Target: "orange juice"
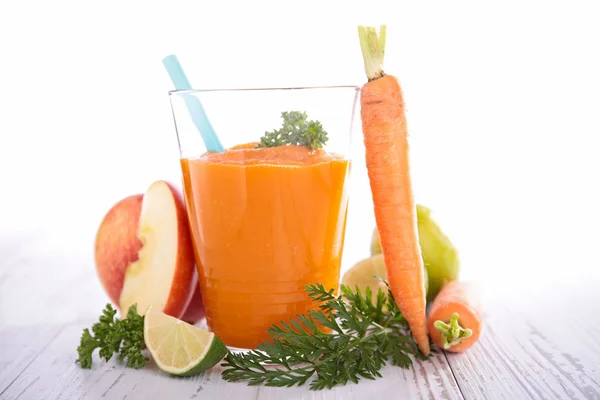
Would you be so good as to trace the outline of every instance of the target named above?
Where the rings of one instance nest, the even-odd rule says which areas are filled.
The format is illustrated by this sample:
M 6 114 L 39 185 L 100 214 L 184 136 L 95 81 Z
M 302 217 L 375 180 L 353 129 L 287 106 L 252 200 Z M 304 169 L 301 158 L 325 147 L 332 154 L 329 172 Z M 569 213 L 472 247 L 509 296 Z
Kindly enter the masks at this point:
M 268 338 L 267 330 L 270 326 L 307 312 L 313 305 L 304 291 L 305 284 L 320 282 L 327 288 L 337 289 L 338 285 L 348 202 L 346 183 L 349 170 L 349 161 L 321 150 L 311 151 L 304 147 L 288 146 L 258 149 L 251 144 L 234 147 L 222 153 L 207 153 L 198 158 L 181 160 L 186 200 L 195 249 L 204 305 L 209 328 L 229 346 L 241 348 L 253 348 Z

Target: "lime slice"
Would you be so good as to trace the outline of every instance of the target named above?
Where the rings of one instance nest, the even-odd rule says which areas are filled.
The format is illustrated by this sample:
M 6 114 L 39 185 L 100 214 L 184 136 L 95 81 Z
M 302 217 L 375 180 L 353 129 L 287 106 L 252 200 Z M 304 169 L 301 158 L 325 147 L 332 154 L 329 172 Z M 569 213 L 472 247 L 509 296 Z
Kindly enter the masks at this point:
M 220 339 L 212 333 L 194 326 L 163 313 L 159 310 L 149 306 L 146 312 L 144 326 L 144 338 L 146 346 L 159 368 L 163 371 L 173 375 L 188 376 L 199 374 L 214 366 L 227 354 L 228 350 Z
M 387 286 L 380 279 L 386 280 L 386 272 L 384 260 L 382 254 L 376 254 L 376 255 L 360 261 L 345 273 L 342 279 L 342 284 L 349 286 L 354 291 L 356 286 L 358 286 L 363 294 L 364 296 L 367 286 L 371 288 L 372 292 L 376 295 L 379 289 L 382 289 L 387 295 Z M 373 299 L 377 299 L 375 295 Z

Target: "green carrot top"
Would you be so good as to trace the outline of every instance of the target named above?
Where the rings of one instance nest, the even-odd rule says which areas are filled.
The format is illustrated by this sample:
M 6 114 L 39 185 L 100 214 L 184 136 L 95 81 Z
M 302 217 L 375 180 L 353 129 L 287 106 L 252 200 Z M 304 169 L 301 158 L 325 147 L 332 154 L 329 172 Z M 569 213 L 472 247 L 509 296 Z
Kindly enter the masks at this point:
M 381 25 L 379 35 L 374 27 L 369 27 L 359 26 L 358 29 L 360 44 L 363 56 L 366 75 L 369 81 L 384 77 L 383 66 L 385 54 L 386 36 L 386 25 Z

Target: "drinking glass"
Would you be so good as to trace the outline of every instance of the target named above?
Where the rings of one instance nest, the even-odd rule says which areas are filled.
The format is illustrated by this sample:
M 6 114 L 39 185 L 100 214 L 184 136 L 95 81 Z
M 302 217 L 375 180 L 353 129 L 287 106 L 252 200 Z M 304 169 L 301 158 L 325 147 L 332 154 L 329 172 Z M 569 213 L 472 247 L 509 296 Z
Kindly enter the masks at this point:
M 337 291 L 338 287 L 348 204 L 349 152 L 359 88 L 354 86 L 291 88 L 195 90 L 170 91 L 170 99 L 179 145 L 185 199 L 208 327 L 230 348 L 252 349 L 268 338 L 268 328 L 315 308 L 304 290 L 307 284 L 320 283 Z M 329 137 L 323 148 L 314 150 L 294 145 L 263 148 L 256 147 L 264 133 L 282 128 L 282 112 L 304 111 L 308 120 L 319 121 Z M 208 152 L 186 106 L 186 99 L 193 95 L 201 101 L 212 126 L 227 150 L 220 153 Z

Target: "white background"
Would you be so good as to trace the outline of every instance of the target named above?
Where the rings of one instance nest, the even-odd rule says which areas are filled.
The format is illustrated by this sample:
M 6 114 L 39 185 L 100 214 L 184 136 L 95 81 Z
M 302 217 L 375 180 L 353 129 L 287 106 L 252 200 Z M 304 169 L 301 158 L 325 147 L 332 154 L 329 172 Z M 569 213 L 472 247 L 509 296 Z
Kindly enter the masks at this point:
M 417 201 L 433 209 L 435 217 L 460 250 L 464 277 L 487 284 L 530 285 L 552 276 L 578 281 L 599 271 L 600 213 L 598 138 L 600 134 L 600 26 L 595 2 L 482 2 L 478 1 L 389 3 L 372 1 L 232 2 L 71 1 L 7 1 L 0 4 L 0 268 L 5 268 L 3 258 L 13 244 L 36 235 L 46 235 L 48 253 L 78 262 L 49 265 L 58 280 L 66 267 L 93 271 L 93 239 L 100 220 L 111 205 L 124 196 L 144 191 L 154 179 L 180 180 L 177 146 L 167 93 L 173 88 L 160 60 L 169 53 L 176 53 L 197 88 L 361 84 L 365 82 L 356 24 L 388 24 L 386 71 L 399 77 L 404 90 L 412 149 L 412 174 Z M 344 269 L 368 254 L 370 235 L 374 222 L 359 128 L 353 146 L 354 165 Z M 52 284 L 30 277 L 32 292 Z M 90 296 L 102 297 L 100 284 L 95 282 L 90 286 Z M 2 287 L 5 297 L 12 288 Z

